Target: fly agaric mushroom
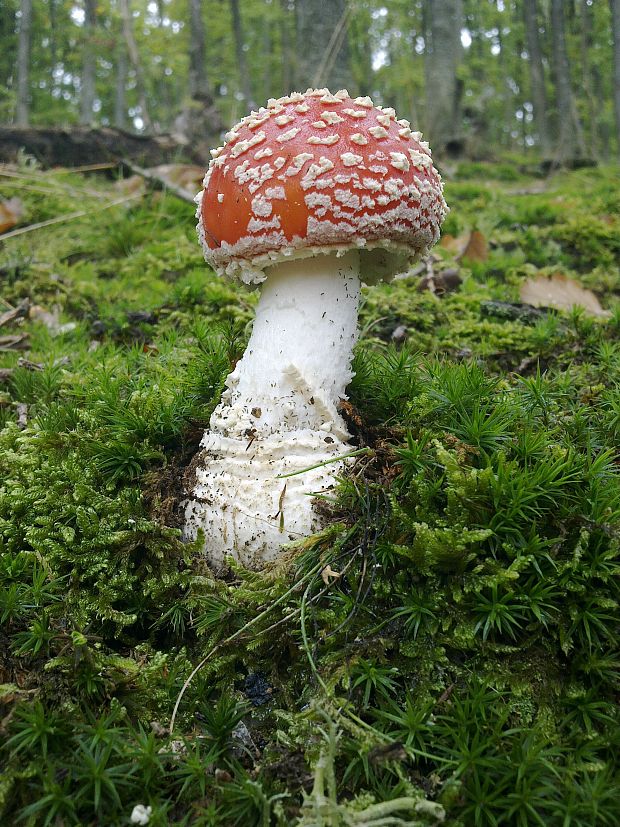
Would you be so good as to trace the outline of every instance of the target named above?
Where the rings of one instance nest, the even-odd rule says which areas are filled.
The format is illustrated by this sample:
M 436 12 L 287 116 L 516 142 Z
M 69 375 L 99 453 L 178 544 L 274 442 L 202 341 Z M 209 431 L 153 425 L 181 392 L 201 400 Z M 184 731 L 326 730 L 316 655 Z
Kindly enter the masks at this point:
M 229 555 L 252 568 L 277 557 L 282 544 L 308 535 L 321 526 L 310 495 L 333 488 L 336 475 L 343 470 L 349 434 L 337 407 L 352 376 L 351 357 L 356 338 L 360 281 L 369 284 L 393 278 L 434 244 L 447 211 L 441 179 L 433 165 L 429 147 L 405 120 L 397 120 L 393 109 L 375 106 L 369 97 L 350 98 L 345 89 L 333 94 L 324 88 L 285 96 L 252 113 L 226 134 L 226 144 L 214 151 L 197 202 L 198 231 L 206 261 L 221 275 L 249 284 L 263 283 L 248 349 L 227 379 L 225 391 L 205 433 L 186 509 L 185 535 L 191 539 L 204 529 L 207 557 L 217 566 Z

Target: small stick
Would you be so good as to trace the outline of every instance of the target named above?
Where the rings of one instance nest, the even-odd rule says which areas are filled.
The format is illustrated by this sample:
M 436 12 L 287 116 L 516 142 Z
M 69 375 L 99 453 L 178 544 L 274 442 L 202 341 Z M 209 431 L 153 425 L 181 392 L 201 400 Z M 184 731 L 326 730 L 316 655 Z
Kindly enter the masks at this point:
M 67 172 L 71 173 L 76 172 L 84 172 L 101 170 L 106 169 L 112 169 L 118 166 L 118 162 L 105 162 L 103 163 L 98 163 L 90 164 L 74 167 L 55 167 L 48 171 L 51 173 L 63 173 Z
M 27 316 L 29 309 L 29 299 L 25 299 L 16 308 L 12 308 L 8 311 L 0 315 L 0 327 L 10 322 Z

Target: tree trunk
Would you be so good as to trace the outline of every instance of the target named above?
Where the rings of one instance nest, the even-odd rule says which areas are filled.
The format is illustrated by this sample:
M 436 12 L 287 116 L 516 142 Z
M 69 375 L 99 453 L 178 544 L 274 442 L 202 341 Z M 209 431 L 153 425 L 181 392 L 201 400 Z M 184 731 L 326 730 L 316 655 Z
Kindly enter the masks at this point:
M 230 0 L 230 4 L 235 51 L 240 81 L 240 90 L 243 95 L 246 106 L 248 110 L 255 109 L 256 105 L 253 100 L 251 89 L 250 76 L 244 48 L 245 45 L 244 40 L 243 27 L 240 13 L 238 0 Z
M 96 56 L 95 58 L 94 40 L 96 21 L 96 0 L 85 0 L 84 6 L 85 10 L 85 22 L 83 34 L 82 55 L 82 70 L 80 100 L 80 125 L 88 125 L 92 124 L 95 92 Z
M 189 101 L 174 125 L 186 136 L 193 146 L 208 157 L 208 150 L 212 147 L 223 127 L 222 119 L 214 103 L 208 80 L 206 52 L 206 39 L 203 15 L 203 0 L 189 0 L 190 41 L 189 48 L 189 68 L 188 85 Z
M 261 39 L 262 41 L 262 52 L 264 56 L 264 62 L 262 71 L 261 86 L 262 91 L 261 96 L 262 101 L 266 101 L 270 97 L 272 97 L 272 61 L 271 57 L 273 49 L 272 26 L 271 21 L 265 18 L 262 23 Z
M 497 58 L 502 80 L 502 88 L 501 95 L 503 107 L 502 123 L 499 140 L 501 144 L 508 146 L 511 144 L 513 127 L 515 119 L 515 108 L 514 94 L 511 86 L 510 63 L 508 51 L 504 38 L 502 30 L 502 22 L 501 13 L 498 8 L 497 29 L 497 36 L 499 51 Z M 525 112 L 524 114 L 522 126 L 525 126 Z
M 116 82 L 114 106 L 114 124 L 117 128 L 124 129 L 126 125 L 127 108 L 126 101 L 127 69 L 127 55 L 124 41 L 118 40 L 116 48 Z
M 461 107 L 462 85 L 458 78 L 458 70 L 462 56 L 462 47 L 460 36 L 462 21 L 462 7 L 461 0 L 426 0 L 425 11 L 425 43 L 426 111 L 427 129 L 430 140 L 435 152 L 439 155 L 460 155 L 464 147 L 461 122 Z
M 32 9 L 32 0 L 21 0 L 20 7 L 21 15 L 20 19 L 17 66 L 17 92 L 16 115 L 16 125 L 22 127 L 27 126 L 29 121 L 29 81 Z
M 620 0 L 609 0 L 612 19 L 613 53 L 613 93 L 616 133 L 616 147 L 618 156 L 620 157 Z
M 133 31 L 132 16 L 130 6 L 130 0 L 120 0 L 120 9 L 123 28 L 123 35 L 125 40 L 130 61 L 133 67 L 135 74 L 139 105 L 143 122 L 148 131 L 152 131 L 152 122 L 149 113 L 147 104 L 144 80 L 139 54 Z
M 566 45 L 564 6 L 564 0 L 551 0 L 552 55 L 554 68 L 558 125 L 558 135 L 555 155 L 557 163 L 570 166 L 584 160 L 586 155 L 585 146 L 581 124 L 578 117 L 570 79 L 570 67 Z
M 586 139 L 592 155 L 597 158 L 599 145 L 598 132 L 598 114 L 597 107 L 593 92 L 593 81 L 592 64 L 590 56 L 593 43 L 593 34 L 594 22 L 593 7 L 585 0 L 580 0 L 580 13 L 579 17 L 580 31 L 581 72 L 582 82 L 582 91 L 587 107 L 587 124 Z
M 210 98 L 207 70 L 205 38 L 205 31 L 202 13 L 202 0 L 189 0 L 190 26 L 190 35 L 188 91 L 191 99 L 206 99 Z
M 296 86 L 296 78 L 293 69 L 293 48 L 292 40 L 294 36 L 290 22 L 291 14 L 287 0 L 280 0 L 280 29 L 282 72 L 282 89 L 286 95 Z
M 196 153 L 196 147 L 181 143 L 172 135 L 146 136 L 107 127 L 97 128 L 74 126 L 70 128 L 61 127 L 37 128 L 0 127 L 0 163 L 15 163 L 23 151 L 37 159 L 44 167 L 59 166 L 71 167 L 129 160 L 143 167 L 151 167 L 166 163 L 185 161 L 205 166 L 209 159 L 207 154 Z
M 544 69 L 540 44 L 537 5 L 536 0 L 523 0 L 523 8 L 527 48 L 529 56 L 530 80 L 534 120 L 538 134 L 538 139 L 543 157 L 548 157 L 550 152 L 550 135 L 548 117 L 548 106 L 545 83 Z
M 49 32 L 50 54 L 50 64 L 49 68 L 50 78 L 50 88 L 53 95 L 57 87 L 55 75 L 57 60 L 58 27 L 57 10 L 57 0 L 49 0 Z
M 298 54 L 299 78 L 299 88 L 311 86 L 321 87 L 326 86 L 333 92 L 351 85 L 351 77 L 349 59 L 348 26 L 350 7 L 346 0 L 330 0 L 329 4 L 323 0 L 297 0 L 295 5 L 297 16 L 297 24 L 300 49 Z

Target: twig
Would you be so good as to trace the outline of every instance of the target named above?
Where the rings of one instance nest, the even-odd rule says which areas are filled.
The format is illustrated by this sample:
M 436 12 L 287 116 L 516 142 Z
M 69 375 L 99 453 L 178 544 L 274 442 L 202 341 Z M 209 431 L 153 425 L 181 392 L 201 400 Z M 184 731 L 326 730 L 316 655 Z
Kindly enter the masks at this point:
M 157 175 L 152 172 L 134 164 L 130 160 L 123 159 L 120 164 L 134 174 L 138 175 L 154 186 L 167 190 L 174 195 L 186 202 L 194 204 L 194 195 L 183 188 L 179 187 L 162 177 Z
M 92 209 L 80 211 L 33 224 L 11 231 L 0 236 L 0 241 L 4 241 L 22 234 L 56 224 L 69 221 L 108 209 L 142 197 L 142 193 L 135 193 L 120 199 L 116 200 L 105 205 L 96 207 Z
M 115 162 L 106 162 L 89 164 L 75 167 L 60 167 L 49 170 L 49 173 L 80 172 L 96 171 L 106 169 L 112 169 L 117 167 L 119 163 Z
M 10 322 L 27 316 L 28 314 L 30 303 L 28 298 L 25 298 L 19 305 L 0 315 L 0 327 Z
M 12 351 L 18 349 L 28 349 L 27 343 L 29 336 L 28 332 L 21 335 L 9 335 L 0 337 L 0 351 Z

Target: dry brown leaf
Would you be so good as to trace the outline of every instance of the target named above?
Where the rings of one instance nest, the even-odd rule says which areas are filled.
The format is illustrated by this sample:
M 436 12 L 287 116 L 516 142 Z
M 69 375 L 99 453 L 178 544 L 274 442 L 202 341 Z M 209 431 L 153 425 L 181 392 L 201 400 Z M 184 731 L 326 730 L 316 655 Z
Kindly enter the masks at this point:
M 142 177 L 136 174 L 119 180 L 114 183 L 114 188 L 122 193 L 129 195 L 132 194 L 141 194 L 146 192 L 146 182 Z
M 460 256 L 463 260 L 467 260 L 477 262 L 486 261 L 488 257 L 488 247 L 486 237 L 478 229 L 471 232 L 468 242 Z
M 331 578 L 337 579 L 341 577 L 341 573 L 333 570 L 329 564 L 324 568 L 322 569 L 321 574 L 323 581 L 328 586 Z
M 181 164 L 164 164 L 149 169 L 148 171 L 164 181 L 191 192 L 196 192 L 201 189 L 205 171 L 203 167 Z
M 467 259 L 471 261 L 485 261 L 488 257 L 488 247 L 486 237 L 478 230 L 473 230 L 455 237 L 449 234 L 443 235 L 440 241 L 440 246 L 445 249 L 450 253 L 458 260 L 463 259 Z
M 584 308 L 589 314 L 606 317 L 610 314 L 602 308 L 596 296 L 593 292 L 561 273 L 555 273 L 547 276 L 540 275 L 525 282 L 521 287 L 520 296 L 521 301 L 537 307 L 552 307 L 569 310 L 576 306 Z
M 451 253 L 456 257 L 460 256 L 467 245 L 470 237 L 470 233 L 466 233 L 457 237 L 447 234 L 442 235 L 439 243 L 441 247 Z
M 23 214 L 23 204 L 19 198 L 15 197 L 0 202 L 0 234 L 9 230 L 17 224 Z

